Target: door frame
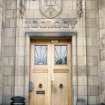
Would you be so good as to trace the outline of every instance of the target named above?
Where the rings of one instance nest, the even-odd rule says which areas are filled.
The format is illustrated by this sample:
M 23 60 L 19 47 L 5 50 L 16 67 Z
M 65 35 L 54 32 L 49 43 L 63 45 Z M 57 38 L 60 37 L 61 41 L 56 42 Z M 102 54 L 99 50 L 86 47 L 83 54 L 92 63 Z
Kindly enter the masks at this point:
M 72 52 L 72 55 L 71 53 L 72 58 L 72 62 L 71 67 L 72 65 L 71 70 L 73 71 L 77 71 L 77 68 L 72 66 L 78 65 L 77 64 L 76 56 L 73 55 L 77 55 L 77 33 L 75 32 L 33 32 L 35 33 L 30 32 L 26 32 L 25 35 L 25 75 L 24 79 L 25 77 L 24 89 L 24 93 L 26 100 L 26 105 L 29 105 L 29 84 L 30 76 L 29 78 L 30 74 L 30 65 L 31 67 L 30 62 L 30 55 L 31 57 L 30 51 L 31 39 L 34 39 L 43 38 L 41 39 L 45 38 L 49 39 L 53 38 L 54 39 L 63 38 L 72 39 L 71 43 L 72 45 L 72 50 L 71 48 Z M 73 105 L 74 99 L 74 91 L 78 91 L 76 90 L 78 89 L 74 90 L 73 85 L 74 87 L 73 83 L 74 85 L 73 80 L 73 72 L 72 75 L 72 88 L 71 86 L 72 92 L 72 98 L 73 96 L 72 101 L 72 105 Z

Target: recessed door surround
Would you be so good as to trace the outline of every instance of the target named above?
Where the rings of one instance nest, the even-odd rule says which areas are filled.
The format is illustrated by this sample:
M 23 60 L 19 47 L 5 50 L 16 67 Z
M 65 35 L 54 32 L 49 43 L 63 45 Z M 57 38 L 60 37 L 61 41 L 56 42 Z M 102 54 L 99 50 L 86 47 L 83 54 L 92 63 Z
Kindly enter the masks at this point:
M 30 96 L 30 105 L 72 105 L 72 100 L 71 95 L 72 97 L 71 80 L 71 41 L 66 39 L 62 39 L 46 40 L 42 39 L 44 40 L 36 39 L 38 40 L 32 40 L 31 45 L 31 61 L 30 80 L 31 87 Z

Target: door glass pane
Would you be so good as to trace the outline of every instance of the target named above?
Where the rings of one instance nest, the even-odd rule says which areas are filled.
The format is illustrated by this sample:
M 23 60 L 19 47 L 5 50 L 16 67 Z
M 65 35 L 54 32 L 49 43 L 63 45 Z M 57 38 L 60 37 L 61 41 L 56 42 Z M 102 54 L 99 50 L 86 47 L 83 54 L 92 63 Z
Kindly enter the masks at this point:
M 54 50 L 55 60 L 55 64 L 67 64 L 67 46 L 61 45 L 56 45 L 54 49 L 56 50 Z
M 35 47 L 35 51 L 34 56 L 35 54 L 34 64 L 41 65 L 47 64 L 47 46 L 45 45 L 36 45 Z

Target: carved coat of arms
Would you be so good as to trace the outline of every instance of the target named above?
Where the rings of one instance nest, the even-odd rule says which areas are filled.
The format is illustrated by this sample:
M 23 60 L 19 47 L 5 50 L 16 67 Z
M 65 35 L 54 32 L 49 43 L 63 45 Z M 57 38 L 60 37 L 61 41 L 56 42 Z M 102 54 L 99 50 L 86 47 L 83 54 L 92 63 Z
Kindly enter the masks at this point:
M 62 12 L 63 6 L 63 0 L 39 0 L 40 2 L 39 3 L 40 7 L 39 5 L 41 14 L 48 18 L 53 18 L 57 16 Z

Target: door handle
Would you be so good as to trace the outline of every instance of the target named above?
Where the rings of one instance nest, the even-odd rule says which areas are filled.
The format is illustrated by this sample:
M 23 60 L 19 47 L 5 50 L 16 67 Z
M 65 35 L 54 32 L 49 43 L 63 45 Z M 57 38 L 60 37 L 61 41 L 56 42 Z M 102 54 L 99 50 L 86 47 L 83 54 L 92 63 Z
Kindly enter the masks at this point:
M 51 80 L 51 88 L 53 85 L 53 80 Z
M 33 90 L 33 85 L 32 81 L 29 81 L 29 92 L 32 92 Z
M 51 95 L 52 93 L 54 84 L 54 80 L 52 78 L 51 83 Z
M 62 89 L 64 87 L 62 83 L 60 85 L 59 83 L 59 88 Z
M 38 87 L 41 89 L 42 87 L 43 89 L 43 85 L 40 83 Z
M 51 87 L 53 87 L 54 83 L 54 79 L 51 79 Z

